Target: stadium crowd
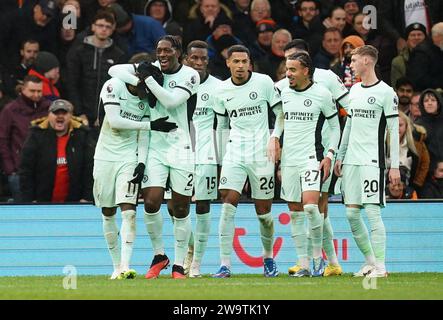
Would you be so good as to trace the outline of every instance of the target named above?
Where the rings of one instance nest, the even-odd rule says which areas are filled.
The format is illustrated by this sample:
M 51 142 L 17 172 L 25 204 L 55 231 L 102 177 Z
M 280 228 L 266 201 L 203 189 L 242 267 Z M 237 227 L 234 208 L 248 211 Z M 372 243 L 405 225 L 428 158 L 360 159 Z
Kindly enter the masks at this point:
M 227 49 L 236 44 L 243 44 L 250 50 L 254 71 L 268 75 L 276 82 L 285 77 L 285 46 L 293 39 L 304 39 L 309 45 L 315 67 L 332 70 L 348 89 L 360 80 L 350 68 L 350 51 L 369 43 L 380 51 L 377 67 L 378 77 L 393 87 L 398 95 L 400 115 L 399 122 L 401 181 L 400 185 L 387 185 L 388 197 L 398 199 L 443 198 L 443 98 L 443 0 L 300 0 L 296 1 L 282 0 L 61 0 L 1 0 L 0 5 L 0 142 L 0 201 L 26 201 L 45 202 L 92 201 L 92 174 L 93 152 L 99 132 L 97 107 L 102 86 L 109 79 L 108 70 L 113 65 L 127 62 L 136 55 L 144 54 L 154 59 L 157 40 L 167 34 L 181 37 L 183 49 L 193 40 L 206 41 L 209 47 L 209 73 L 222 81 L 231 76 L 225 62 Z

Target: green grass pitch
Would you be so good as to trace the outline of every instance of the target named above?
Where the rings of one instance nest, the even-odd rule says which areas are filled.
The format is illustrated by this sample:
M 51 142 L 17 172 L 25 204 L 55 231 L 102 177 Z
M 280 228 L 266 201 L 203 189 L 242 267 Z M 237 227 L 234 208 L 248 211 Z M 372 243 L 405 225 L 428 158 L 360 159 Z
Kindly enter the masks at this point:
M 205 277 L 198 279 L 174 280 L 166 275 L 154 280 L 145 280 L 141 274 L 134 280 L 110 280 L 105 276 L 79 276 L 76 282 L 77 288 L 68 290 L 63 288 L 63 276 L 39 277 L 0 277 L 0 299 L 139 299 L 162 300 L 180 300 L 184 298 L 188 300 L 253 300 L 257 299 L 272 300 L 327 299 L 443 299 L 443 273 L 393 273 L 387 278 L 378 279 L 374 282 L 366 281 L 362 278 L 353 278 L 348 274 L 338 277 L 316 278 L 292 278 L 282 273 L 278 278 L 265 278 L 260 275 L 236 275 L 227 279 L 213 279 L 209 277 Z

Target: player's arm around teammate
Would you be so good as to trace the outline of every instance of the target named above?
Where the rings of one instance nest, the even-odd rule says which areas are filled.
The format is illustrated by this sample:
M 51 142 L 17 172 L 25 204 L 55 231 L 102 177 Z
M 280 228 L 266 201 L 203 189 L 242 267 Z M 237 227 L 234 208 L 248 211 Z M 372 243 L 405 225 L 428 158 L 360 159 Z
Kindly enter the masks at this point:
M 96 206 L 100 207 L 103 215 L 103 226 L 104 234 L 114 266 L 114 272 L 110 279 L 125 278 L 131 278 L 135 277 L 135 271 L 129 268 L 129 264 L 132 253 L 132 248 L 135 237 L 135 210 L 138 194 L 138 187 L 136 181 L 137 164 L 145 161 L 143 154 L 147 154 L 142 150 L 148 148 L 144 143 L 138 144 L 138 134 L 147 135 L 147 130 L 154 129 L 156 124 L 142 121 L 145 115 L 146 108 L 137 96 L 134 87 L 128 86 L 118 79 L 113 78 L 106 82 L 102 89 L 100 96 L 100 106 L 105 112 L 94 156 L 94 198 Z M 116 224 L 115 217 L 117 207 L 121 208 L 122 216 L 121 237 L 122 245 L 120 250 L 118 235 L 118 228 Z M 167 126 L 176 127 L 173 123 L 163 122 Z M 135 157 L 138 151 L 140 158 Z
M 197 72 L 188 67 L 181 65 L 179 61 L 181 54 L 181 44 L 177 37 L 165 36 L 160 39 L 156 46 L 157 61 L 160 69 L 148 63 L 133 66 L 127 65 L 111 68 L 108 73 L 114 73 L 134 85 L 144 84 L 148 93 L 154 95 L 156 100 L 154 105 L 151 104 L 151 115 L 154 119 L 167 116 L 178 124 L 177 131 L 169 135 L 151 133 L 145 177 L 143 184 L 143 196 L 145 204 L 145 224 L 153 246 L 155 256 L 145 278 L 156 278 L 162 269 L 166 268 L 169 263 L 169 258 L 165 255 L 162 237 L 162 217 L 160 213 L 160 208 L 163 200 L 166 184 L 169 178 L 172 194 L 171 208 L 174 216 L 175 254 L 175 261 L 172 276 L 178 278 L 184 278 L 183 263 L 186 252 L 191 230 L 191 225 L 189 217 L 189 208 L 194 176 L 194 164 L 191 158 L 193 153 L 189 131 L 190 114 L 187 105 L 188 100 L 196 93 L 200 80 Z M 164 85 L 158 81 L 159 76 L 165 81 Z M 183 160 L 181 156 L 188 157 Z

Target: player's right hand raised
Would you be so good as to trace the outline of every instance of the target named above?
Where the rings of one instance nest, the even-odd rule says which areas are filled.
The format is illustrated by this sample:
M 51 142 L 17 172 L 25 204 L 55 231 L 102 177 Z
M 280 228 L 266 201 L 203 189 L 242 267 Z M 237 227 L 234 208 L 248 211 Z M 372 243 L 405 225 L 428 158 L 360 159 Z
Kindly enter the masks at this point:
M 167 121 L 169 117 L 168 116 L 166 117 L 160 118 L 153 121 L 151 121 L 151 130 L 163 132 L 169 132 L 174 130 L 178 128 L 175 122 L 169 122 Z

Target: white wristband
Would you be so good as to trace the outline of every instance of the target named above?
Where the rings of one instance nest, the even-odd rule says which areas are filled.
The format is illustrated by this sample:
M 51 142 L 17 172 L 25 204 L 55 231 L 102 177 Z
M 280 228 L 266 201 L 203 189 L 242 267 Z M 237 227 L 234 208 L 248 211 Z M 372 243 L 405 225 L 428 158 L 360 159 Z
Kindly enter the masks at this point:
M 330 151 L 329 150 L 326 156 L 327 157 L 328 157 L 332 162 L 334 158 L 334 154 Z

